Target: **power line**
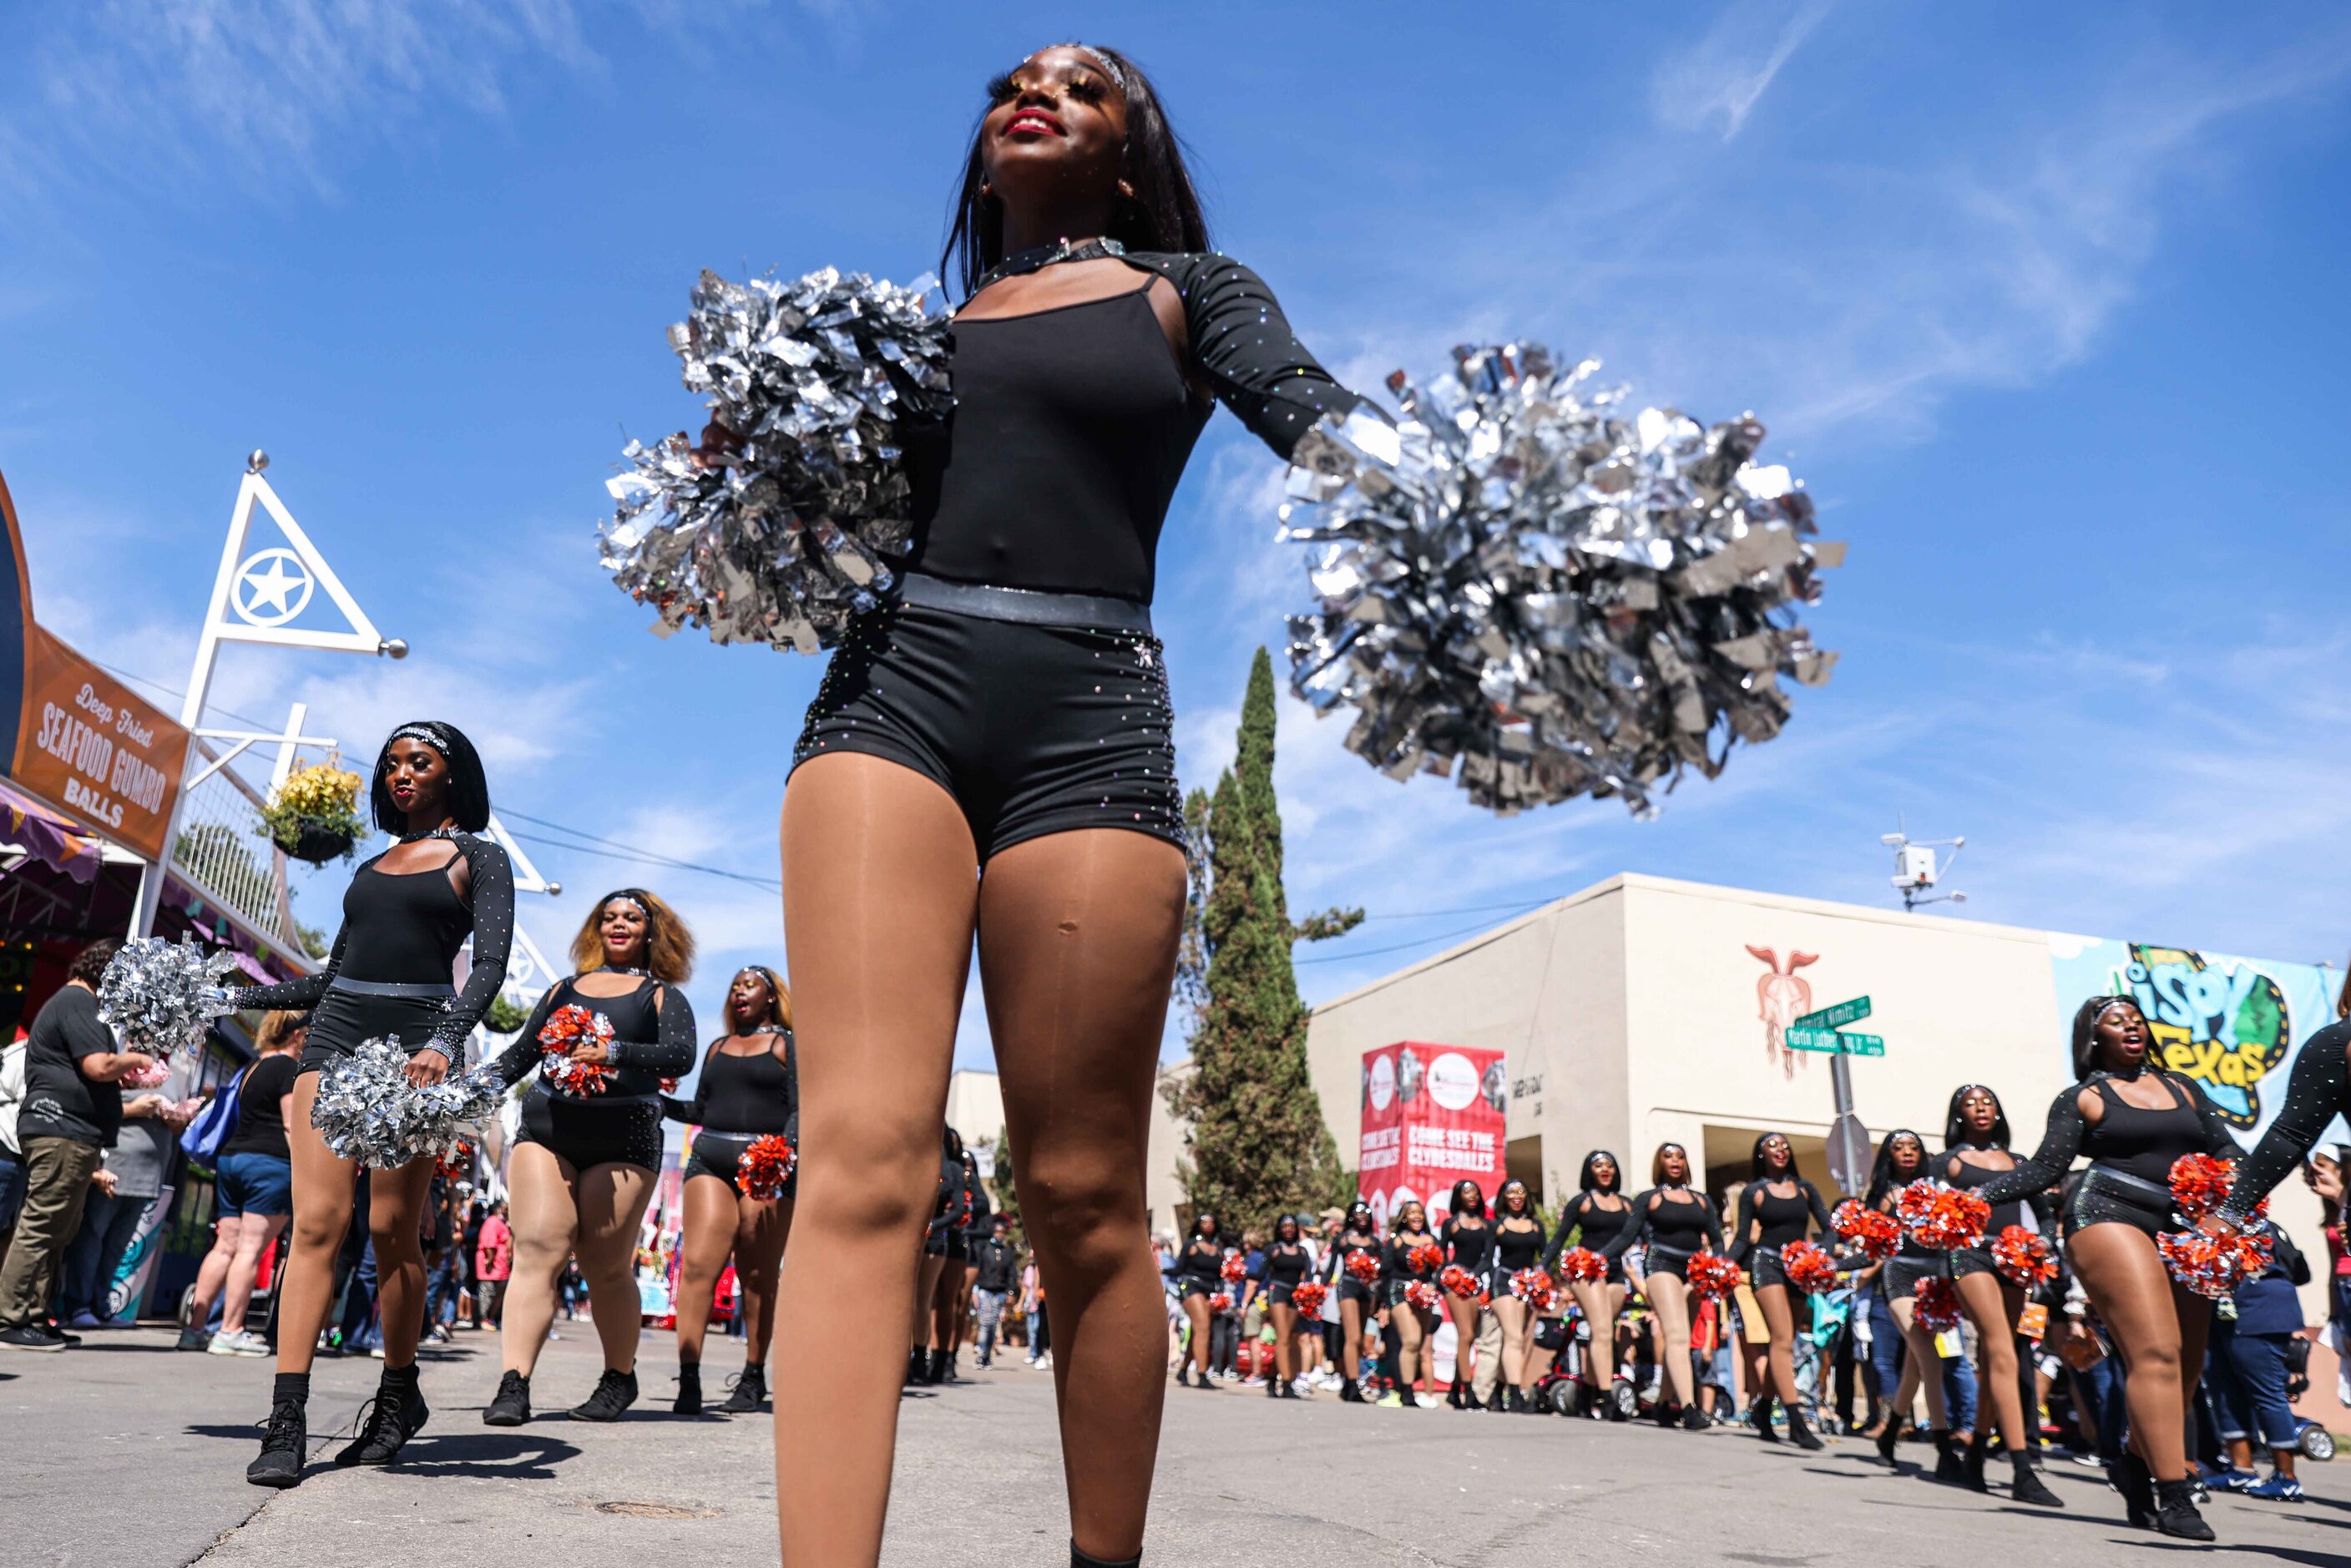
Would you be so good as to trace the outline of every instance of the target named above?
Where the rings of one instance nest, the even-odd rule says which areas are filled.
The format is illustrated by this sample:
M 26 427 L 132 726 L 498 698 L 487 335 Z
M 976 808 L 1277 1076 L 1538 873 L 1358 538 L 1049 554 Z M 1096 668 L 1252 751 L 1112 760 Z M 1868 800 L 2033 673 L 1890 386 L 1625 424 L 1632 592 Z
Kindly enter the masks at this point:
M 1489 923 L 1480 922 L 1447 933 L 1380 947 L 1293 960 L 1293 967 L 1339 961 L 1349 961 L 1433 945 L 1488 929 Z M 1515 906 L 1525 911 L 1538 907 L 1549 899 Z

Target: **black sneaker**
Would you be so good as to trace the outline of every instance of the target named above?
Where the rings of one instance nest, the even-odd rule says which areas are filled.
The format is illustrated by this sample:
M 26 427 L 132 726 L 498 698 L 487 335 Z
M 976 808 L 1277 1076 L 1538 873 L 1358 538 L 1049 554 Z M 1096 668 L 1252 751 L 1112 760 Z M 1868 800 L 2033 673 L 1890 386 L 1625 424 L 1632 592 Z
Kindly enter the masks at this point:
M 504 1373 L 493 1400 L 483 1411 L 482 1419 L 486 1426 L 511 1427 L 524 1425 L 531 1419 L 528 1375 L 508 1369 Z
M 2159 1481 L 2155 1485 L 2158 1502 L 2154 1527 L 2163 1534 L 2181 1539 L 2208 1542 L 2215 1539 L 2214 1533 L 2196 1508 L 2192 1482 L 2184 1479 L 2176 1481 Z
M 1684 1408 L 1681 1419 L 1681 1425 L 1684 1430 L 1694 1431 L 1706 1429 L 1711 1424 L 1707 1413 L 1694 1405 Z
M 612 1422 L 639 1398 L 638 1383 L 633 1372 L 622 1373 L 607 1368 L 602 1374 L 597 1385 L 588 1399 L 569 1412 L 573 1419 L 601 1422 Z
M 673 1405 L 674 1413 L 684 1415 L 697 1415 L 703 1412 L 704 1405 L 698 1364 L 681 1363 L 678 1376 L 678 1392 Z
M 335 1456 L 338 1466 L 381 1466 L 392 1463 L 410 1438 L 425 1425 L 430 1412 L 418 1389 L 411 1385 L 402 1396 L 387 1397 L 388 1390 L 380 1386 L 378 1395 L 362 1407 L 360 1435 Z
M 0 1347 L 16 1350 L 41 1352 L 54 1352 L 65 1350 L 74 1341 L 44 1323 L 37 1323 L 0 1330 Z
M 720 1408 L 728 1413 L 756 1413 L 760 1407 L 768 1394 L 763 1366 L 747 1365 L 742 1373 L 732 1380 L 730 1396 Z
M 248 1466 L 247 1478 L 250 1484 L 283 1489 L 298 1484 L 302 1478 L 306 1452 L 307 1432 L 306 1408 L 301 1401 L 287 1399 L 273 1405 L 259 1456 Z

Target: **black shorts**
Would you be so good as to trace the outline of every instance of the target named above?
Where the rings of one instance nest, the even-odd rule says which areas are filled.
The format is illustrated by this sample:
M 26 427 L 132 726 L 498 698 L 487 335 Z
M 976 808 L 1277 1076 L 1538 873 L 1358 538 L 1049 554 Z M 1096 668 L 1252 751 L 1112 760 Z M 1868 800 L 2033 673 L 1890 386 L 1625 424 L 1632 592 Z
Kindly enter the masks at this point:
M 663 1145 L 661 1107 L 653 1099 L 630 1099 L 608 1103 L 558 1095 L 541 1083 L 535 1083 L 523 1099 L 517 1144 L 541 1145 L 580 1172 L 596 1166 L 620 1164 L 656 1172 L 661 1167 Z
M 1951 1277 L 1955 1279 L 1979 1273 L 1997 1273 L 1989 1247 L 1977 1247 L 1953 1250 L 1948 1255 Z
M 1012 844 L 1059 831 L 1107 826 L 1131 830 L 1184 845 L 1164 655 L 1159 641 L 1144 632 L 1015 623 L 903 604 L 861 618 L 831 657 L 794 755 L 795 767 L 831 751 L 856 752 L 897 762 L 939 782 L 962 808 L 981 864 Z
M 1219 1284 L 1187 1277 L 1183 1281 L 1181 1297 L 1186 1300 L 1196 1296 L 1205 1300 L 1217 1293 L 1220 1288 Z
M 1268 1286 L 1265 1294 L 1270 1304 L 1287 1307 L 1292 1305 L 1295 1288 L 1294 1284 L 1276 1281 Z
M 1340 1302 L 1354 1301 L 1362 1305 L 1367 1312 L 1375 1308 L 1379 1300 L 1373 1285 L 1348 1274 L 1339 1280 L 1337 1296 Z
M 412 1052 L 424 1044 L 447 1014 L 452 999 L 448 995 L 406 996 L 375 996 L 331 986 L 313 1012 L 298 1065 L 298 1074 L 320 1070 L 325 1064 L 351 1055 L 363 1040 L 392 1035 Z
M 1771 1286 L 1787 1288 L 1789 1284 L 1780 1249 L 1774 1248 L 1757 1248 L 1750 1255 L 1748 1265 L 1750 1287 L 1757 1289 Z
M 740 1157 L 761 1134 L 714 1132 L 705 1128 L 696 1134 L 683 1176 L 688 1181 L 697 1176 L 709 1176 L 724 1182 L 739 1198 L 742 1195 L 737 1174 Z M 797 1166 L 785 1182 L 779 1197 L 788 1201 L 796 1195 Z
M 2169 1196 L 2127 1179 L 2118 1179 L 2094 1164 L 2084 1175 L 2063 1210 L 2063 1235 L 2068 1239 L 2079 1230 L 2094 1224 L 2120 1223 L 2137 1228 L 2150 1238 L 2181 1228 L 2173 1218 Z
M 1687 1281 L 1687 1267 L 1692 1253 L 1653 1244 L 1647 1247 L 1645 1259 L 1645 1271 L 1649 1274 L 1663 1273 Z
M 1946 1271 L 1946 1261 L 1942 1257 L 1925 1258 L 1897 1255 L 1886 1262 L 1880 1276 L 1888 1301 L 1915 1297 L 1919 1281 L 1942 1274 Z

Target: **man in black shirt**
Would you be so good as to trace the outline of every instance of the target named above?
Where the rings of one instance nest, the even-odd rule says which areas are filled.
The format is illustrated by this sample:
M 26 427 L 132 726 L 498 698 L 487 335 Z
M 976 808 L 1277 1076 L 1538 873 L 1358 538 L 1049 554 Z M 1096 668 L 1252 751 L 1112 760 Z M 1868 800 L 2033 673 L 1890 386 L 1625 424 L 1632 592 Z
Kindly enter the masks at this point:
M 976 1268 L 975 1288 L 977 1294 L 977 1365 L 982 1369 L 989 1366 L 1000 1321 L 1008 1295 L 1017 1285 L 1019 1269 L 1019 1255 L 1009 1239 L 1010 1223 L 1008 1215 L 994 1215 L 988 1238 L 973 1245 L 970 1258 Z
M 152 1068 L 154 1059 L 141 1052 L 119 1051 L 112 1032 L 98 1015 L 96 987 L 120 944 L 109 938 L 88 946 L 73 959 L 67 984 L 43 1006 L 33 1025 L 27 1044 L 26 1092 L 17 1122 L 26 1175 L 26 1194 L 14 1240 L 0 1271 L 0 1348 L 54 1352 L 78 1341 L 57 1331 L 47 1319 L 63 1251 L 78 1228 L 93 1178 L 122 1121 L 121 1079 Z

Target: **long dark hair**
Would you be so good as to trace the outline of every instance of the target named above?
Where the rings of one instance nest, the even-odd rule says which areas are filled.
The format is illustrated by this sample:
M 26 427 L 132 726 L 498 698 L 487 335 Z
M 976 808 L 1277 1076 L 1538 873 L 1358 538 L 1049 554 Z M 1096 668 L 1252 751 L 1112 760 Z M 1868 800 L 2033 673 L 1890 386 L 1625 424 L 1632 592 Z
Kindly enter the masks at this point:
M 1170 126 L 1155 87 L 1140 66 L 1125 54 L 1105 47 L 1084 45 L 1081 51 L 1109 62 L 1124 79 L 1127 138 L 1120 174 L 1134 193 L 1117 199 L 1105 237 L 1115 239 L 1132 252 L 1204 252 L 1212 248 L 1198 196 L 1186 165 L 1182 141 Z M 973 131 L 940 259 L 940 274 L 956 283 L 965 298 L 976 292 L 986 272 L 1004 257 L 1002 200 L 981 191 L 983 176 L 982 137 L 986 110 Z M 990 107 L 1010 85 L 1007 74 L 990 80 Z
M 1962 1145 L 2004 1149 L 2011 1147 L 2011 1132 L 2002 1103 L 1997 1093 L 1987 1086 L 1979 1084 L 1964 1084 L 1953 1092 L 1947 1112 L 1945 1143 L 1947 1150 L 1956 1149 Z M 1995 1105 L 1996 1116 L 1988 1145 L 1977 1145 L 1971 1132 L 1962 1121 L 1962 1103 L 1969 1095 L 1979 1092 L 1989 1096 Z
M 2141 1011 L 2136 997 L 2122 995 L 2092 996 L 2082 1003 L 2074 1019 L 2071 1034 L 2072 1054 L 2077 1080 L 2085 1080 L 2098 1070 L 2098 1047 L 2095 1027 L 2109 1007 L 2126 1005 Z M 2161 1062 L 2153 1050 L 2151 1038 L 2146 1064 L 2150 1071 L 2161 1071 Z
M 1213 1210 L 1200 1212 L 1193 1218 L 1187 1237 L 1187 1242 L 1204 1239 L 1213 1239 L 1222 1243 L 1224 1237 L 1220 1220 L 1217 1219 Z M 1217 1228 L 1213 1237 L 1205 1234 L 1201 1228 L 1204 1221 L 1214 1224 Z
M 1587 1154 L 1579 1172 L 1578 1189 L 1583 1192 L 1600 1192 L 1622 1196 L 1624 1180 L 1622 1163 L 1609 1151 L 1596 1149 Z M 1615 1173 L 1613 1182 L 1604 1188 L 1596 1185 L 1595 1164 L 1602 1159 L 1607 1160 Z
M 1370 1205 L 1359 1197 L 1349 1207 L 1342 1222 L 1342 1234 L 1353 1233 L 1376 1236 L 1376 1223 Z
M 1284 1213 L 1277 1220 L 1273 1233 L 1273 1244 L 1294 1246 L 1301 1244 L 1303 1237 L 1303 1228 L 1296 1215 Z M 1284 1235 L 1284 1227 L 1288 1228 L 1288 1236 Z
M 1457 1218 L 1466 1214 L 1483 1218 L 1487 1217 L 1488 1207 L 1482 1189 L 1476 1181 L 1465 1178 L 1456 1184 L 1450 1194 L 1448 1203 L 1448 1218 Z M 1471 1196 L 1473 1202 L 1465 1205 L 1461 1197 L 1465 1191 Z
M 444 809 L 462 831 L 481 833 L 489 823 L 490 803 L 484 769 L 473 744 L 455 727 L 440 721 L 424 720 L 399 726 L 384 742 L 374 765 L 371 795 L 371 812 L 376 828 L 396 837 L 409 831 L 405 814 L 396 807 L 387 785 L 391 744 L 403 733 L 423 732 L 422 738 L 446 760 L 448 776 Z
M 1763 1179 L 1769 1173 L 1765 1154 L 1765 1145 L 1775 1137 L 1787 1141 L 1783 1133 L 1767 1132 L 1757 1137 L 1752 1148 L 1750 1162 L 1750 1180 Z M 1792 1179 L 1797 1176 L 1797 1172 L 1792 1141 L 1786 1176 Z
M 1511 1218 L 1522 1218 L 1540 1222 L 1530 1186 L 1520 1178 L 1510 1177 L 1505 1181 L 1498 1190 L 1494 1203 L 1493 1218 L 1497 1223 Z M 1525 1207 L 1515 1214 L 1508 1207 L 1509 1196 L 1514 1187 L 1525 1200 Z
M 1890 1191 L 1898 1180 L 1904 1183 L 1928 1175 L 1925 1142 L 1917 1133 L 1906 1128 L 1897 1128 L 1888 1132 L 1882 1141 L 1874 1162 L 1871 1179 L 1865 1197 L 1865 1204 L 1874 1207 Z M 1907 1137 L 1917 1142 L 1920 1154 L 1920 1165 L 1908 1177 L 1900 1177 L 1895 1170 L 1893 1150 L 1896 1140 Z

